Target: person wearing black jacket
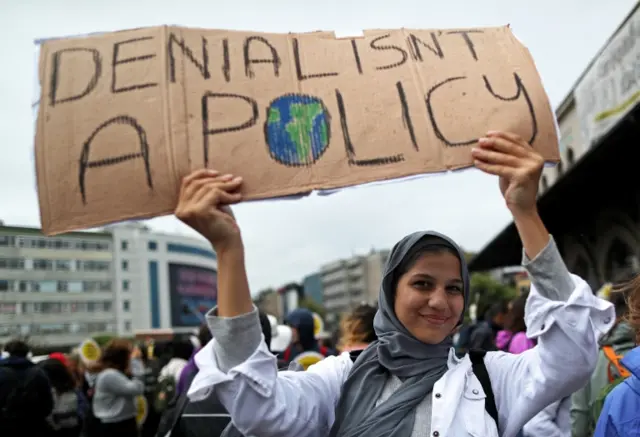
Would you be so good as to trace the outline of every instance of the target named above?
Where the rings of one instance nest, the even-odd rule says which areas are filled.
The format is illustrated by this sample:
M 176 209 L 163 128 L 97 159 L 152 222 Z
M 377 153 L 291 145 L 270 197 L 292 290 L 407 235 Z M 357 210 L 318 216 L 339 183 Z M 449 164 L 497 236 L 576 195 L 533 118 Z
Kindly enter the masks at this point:
M 172 401 L 163 415 L 155 437 L 166 437 L 170 431 L 170 437 L 218 437 L 223 435 L 227 437 L 241 437 L 241 435 L 233 426 L 227 411 L 217 398 L 214 390 L 207 398 L 196 402 L 189 402 L 187 395 L 188 388 L 197 372 L 189 374 L 189 379 L 185 384 L 187 389 Z M 271 342 L 271 324 L 266 314 L 260 311 L 259 314 L 263 335 L 268 348 Z
M 52 430 L 47 421 L 47 417 L 51 414 L 54 404 L 52 390 L 46 374 L 31 361 L 27 358 L 30 351 L 28 346 L 25 342 L 18 340 L 13 340 L 6 344 L 4 350 L 9 356 L 0 360 L 0 433 L 3 437 L 26 436 L 35 436 L 50 437 Z

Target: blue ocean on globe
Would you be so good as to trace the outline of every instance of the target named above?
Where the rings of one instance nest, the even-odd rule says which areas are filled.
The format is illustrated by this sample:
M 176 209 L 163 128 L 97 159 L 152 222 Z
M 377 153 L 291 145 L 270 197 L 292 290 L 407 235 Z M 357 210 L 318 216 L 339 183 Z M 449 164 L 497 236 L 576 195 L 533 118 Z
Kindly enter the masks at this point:
M 305 95 L 292 94 L 279 97 L 272 102 L 267 111 L 267 120 L 265 124 L 265 132 L 266 140 L 271 156 L 280 163 L 290 166 L 300 166 L 313 164 L 326 151 L 330 140 L 330 116 L 322 101 L 316 97 Z

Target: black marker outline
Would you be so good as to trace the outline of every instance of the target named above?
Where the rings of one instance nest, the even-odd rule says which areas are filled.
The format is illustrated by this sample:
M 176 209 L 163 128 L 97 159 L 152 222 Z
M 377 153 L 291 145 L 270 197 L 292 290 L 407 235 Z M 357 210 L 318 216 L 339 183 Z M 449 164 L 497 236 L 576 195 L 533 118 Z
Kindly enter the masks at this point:
M 529 110 L 530 115 L 532 119 L 532 135 L 527 144 L 532 145 L 538 133 L 538 124 L 535 112 L 535 109 L 527 90 L 519 75 L 515 72 L 513 73 L 517 88 L 515 96 L 510 97 L 506 97 L 496 94 L 493 89 L 486 75 L 483 75 L 485 86 L 491 95 L 500 100 L 505 101 L 515 101 L 523 94 Z
M 420 151 L 417 142 L 408 104 L 405 93 L 404 88 L 401 81 L 396 82 L 396 86 L 401 104 L 402 112 L 403 125 L 409 132 L 412 143 L 416 151 Z
M 246 129 L 256 124 L 259 114 L 258 103 L 253 99 L 249 97 L 237 94 L 227 93 L 223 93 L 205 92 L 201 99 L 202 122 L 204 167 L 208 168 L 209 158 L 209 136 L 218 134 L 238 131 Z M 213 97 L 228 98 L 234 98 L 243 100 L 252 106 L 252 117 L 245 123 L 238 125 L 229 127 L 213 129 L 209 129 L 208 99 Z
M 351 43 L 352 49 L 358 72 L 359 72 L 362 76 L 363 72 L 361 61 L 357 44 L 356 39 L 351 39 Z
M 404 154 L 398 154 L 391 156 L 360 160 L 355 159 L 355 149 L 351 140 L 348 125 L 344 101 L 342 95 L 338 89 L 335 89 L 336 97 L 345 147 L 348 159 L 349 165 L 364 166 L 377 166 L 396 163 L 404 161 Z
M 528 143 L 533 144 L 538 132 L 538 125 L 534 107 L 527 90 L 518 74 L 513 72 L 517 88 L 515 96 L 506 97 L 496 94 L 493 90 L 486 75 L 482 75 L 485 86 L 488 92 L 495 98 L 502 101 L 516 101 L 523 93 L 532 121 L 532 135 Z M 466 75 L 449 78 L 434 85 L 427 93 L 425 100 L 430 121 L 436 137 L 440 140 L 447 146 L 454 147 L 471 145 L 477 143 L 478 138 L 466 141 L 456 142 L 451 142 L 445 138 L 436 121 L 431 100 L 432 94 L 443 85 L 455 81 L 467 79 Z
M 447 35 L 457 34 L 461 35 L 468 47 L 471 53 L 474 60 L 478 61 L 477 53 L 475 50 L 475 46 L 473 42 L 469 36 L 470 33 L 485 33 L 481 30 L 473 29 L 475 30 L 465 30 L 447 31 Z
M 263 127 L 265 142 L 268 152 L 272 159 L 278 163 L 288 167 L 310 167 L 320 159 L 326 152 L 329 148 L 331 143 L 331 115 L 323 100 L 318 97 L 308 94 L 286 93 L 271 100 L 265 112 L 265 121 Z M 299 97 L 303 99 L 309 99 L 309 101 L 319 102 L 323 109 L 327 130 L 327 146 L 319 153 L 317 157 L 310 162 L 306 163 L 294 163 L 281 161 L 272 151 L 270 146 L 268 134 L 269 112 L 273 103 L 284 97 Z
M 230 74 L 230 58 L 229 41 L 227 37 L 222 40 L 223 56 L 223 62 L 222 69 L 225 80 L 227 83 L 230 82 L 231 77 Z
M 276 49 L 265 37 L 255 35 L 244 39 L 243 48 L 245 71 L 246 77 L 253 79 L 255 74 L 252 68 L 252 64 L 258 64 L 269 63 L 273 64 L 275 77 L 279 77 L 279 69 L 282 62 Z M 266 45 L 270 50 L 272 54 L 272 59 L 250 59 L 250 43 L 254 41 L 258 41 Z
M 376 45 L 377 42 L 383 39 L 388 38 L 392 35 L 389 33 L 375 38 L 370 42 L 370 46 L 373 50 L 380 51 L 392 49 L 401 53 L 402 55 L 402 60 L 392 64 L 381 66 L 376 67 L 376 70 L 385 70 L 395 68 L 401 66 L 407 62 L 409 55 L 406 50 L 398 46 L 394 45 Z
M 307 75 L 302 72 L 302 67 L 300 57 L 299 43 L 298 38 L 293 37 L 292 42 L 293 52 L 296 71 L 298 81 L 301 81 L 314 78 L 338 76 L 339 72 L 318 73 Z
M 102 58 L 100 53 L 98 50 L 90 48 L 79 47 L 77 48 L 69 48 L 56 51 L 52 54 L 52 67 L 50 79 L 50 87 L 49 92 L 50 106 L 53 107 L 57 104 L 59 104 L 82 99 L 95 89 L 102 72 Z M 68 97 L 61 100 L 56 100 L 57 87 L 58 87 L 60 61 L 61 59 L 61 54 L 65 52 L 79 52 L 82 51 L 92 53 L 95 68 L 94 69 L 94 75 L 83 92 L 75 96 Z
M 83 204 L 87 205 L 86 196 L 85 177 L 88 169 L 92 168 L 115 165 L 133 159 L 142 158 L 144 162 L 147 182 L 148 187 L 153 189 L 153 184 L 149 159 L 150 155 L 148 142 L 144 128 L 140 125 L 136 119 L 128 115 L 118 115 L 106 121 L 96 128 L 85 142 L 84 142 L 79 162 L 79 187 Z M 126 124 L 134 128 L 138 136 L 140 143 L 140 152 L 128 154 L 96 161 L 89 161 L 89 157 L 91 144 L 99 132 L 113 124 Z
M 183 36 L 179 40 L 173 32 L 170 32 L 167 44 L 167 50 L 169 62 L 169 79 L 171 83 L 176 83 L 174 45 L 177 45 L 181 50 L 183 55 L 193 63 L 200 72 L 204 79 L 208 79 L 211 77 L 209 69 L 208 40 L 202 35 L 202 63 L 195 56 L 192 50 L 187 46 Z
M 444 59 L 444 53 L 435 33 L 436 32 L 430 32 L 430 34 L 434 47 L 431 46 L 425 42 L 413 33 L 409 33 L 409 35 L 407 38 L 407 44 L 410 50 L 411 55 L 413 60 L 423 62 L 424 60 L 420 49 L 417 43 L 419 43 L 441 59 Z
M 152 59 L 156 57 L 156 54 L 152 54 L 139 56 L 118 60 L 119 46 L 126 44 L 154 39 L 153 35 L 146 37 L 135 38 L 114 43 L 113 46 L 112 69 L 112 74 L 111 89 L 112 93 L 120 93 L 158 86 L 158 83 L 147 83 L 129 86 L 122 88 L 116 88 L 116 69 L 117 65 Z

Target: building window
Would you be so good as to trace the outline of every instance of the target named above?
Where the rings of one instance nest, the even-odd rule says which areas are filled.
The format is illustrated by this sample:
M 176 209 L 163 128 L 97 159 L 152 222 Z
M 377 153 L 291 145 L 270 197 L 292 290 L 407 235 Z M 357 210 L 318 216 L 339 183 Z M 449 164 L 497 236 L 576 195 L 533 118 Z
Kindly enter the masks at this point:
M 44 259 L 34 259 L 33 262 L 33 269 L 36 270 L 44 270 L 48 271 L 53 270 L 53 261 Z
M 123 280 L 122 283 L 122 289 L 125 291 L 129 291 L 130 287 L 130 284 L 129 280 Z
M 58 281 L 57 286 L 57 291 L 60 292 L 67 292 L 68 290 L 68 282 L 66 281 Z
M 108 301 L 104 301 L 106 302 L 103 302 L 103 310 L 106 312 L 110 312 L 112 309 L 112 303 Z
M 130 302 L 125 300 L 124 302 L 123 300 L 123 309 L 125 312 L 129 312 L 130 310 Z
M 123 251 L 127 251 L 128 249 L 128 242 L 126 240 L 122 240 L 121 243 L 121 250 Z
M 67 260 L 56 260 L 55 263 L 55 270 L 58 271 L 70 271 L 71 269 L 71 261 Z
M 123 260 L 121 264 L 122 264 L 122 270 L 124 271 L 128 271 L 129 268 L 129 264 L 127 260 Z
M 12 282 L 5 280 L 0 280 L 0 292 L 3 292 L 12 291 Z
M 2 269 L 19 270 L 24 269 L 24 261 L 23 259 L 15 258 L 0 258 L 0 269 Z
M 125 331 L 131 331 L 131 322 L 129 321 L 125 321 L 124 328 Z
M 149 241 L 148 244 L 148 250 L 151 251 L 156 251 L 157 249 L 157 243 L 154 241 Z

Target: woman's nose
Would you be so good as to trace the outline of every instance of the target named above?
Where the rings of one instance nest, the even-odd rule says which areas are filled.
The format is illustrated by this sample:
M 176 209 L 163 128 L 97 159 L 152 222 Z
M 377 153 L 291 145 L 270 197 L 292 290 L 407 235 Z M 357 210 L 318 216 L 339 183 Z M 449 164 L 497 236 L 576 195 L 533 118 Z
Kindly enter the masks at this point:
M 447 296 L 446 291 L 444 286 L 438 286 L 430 295 L 428 304 L 432 308 L 439 311 L 444 311 L 447 307 Z

